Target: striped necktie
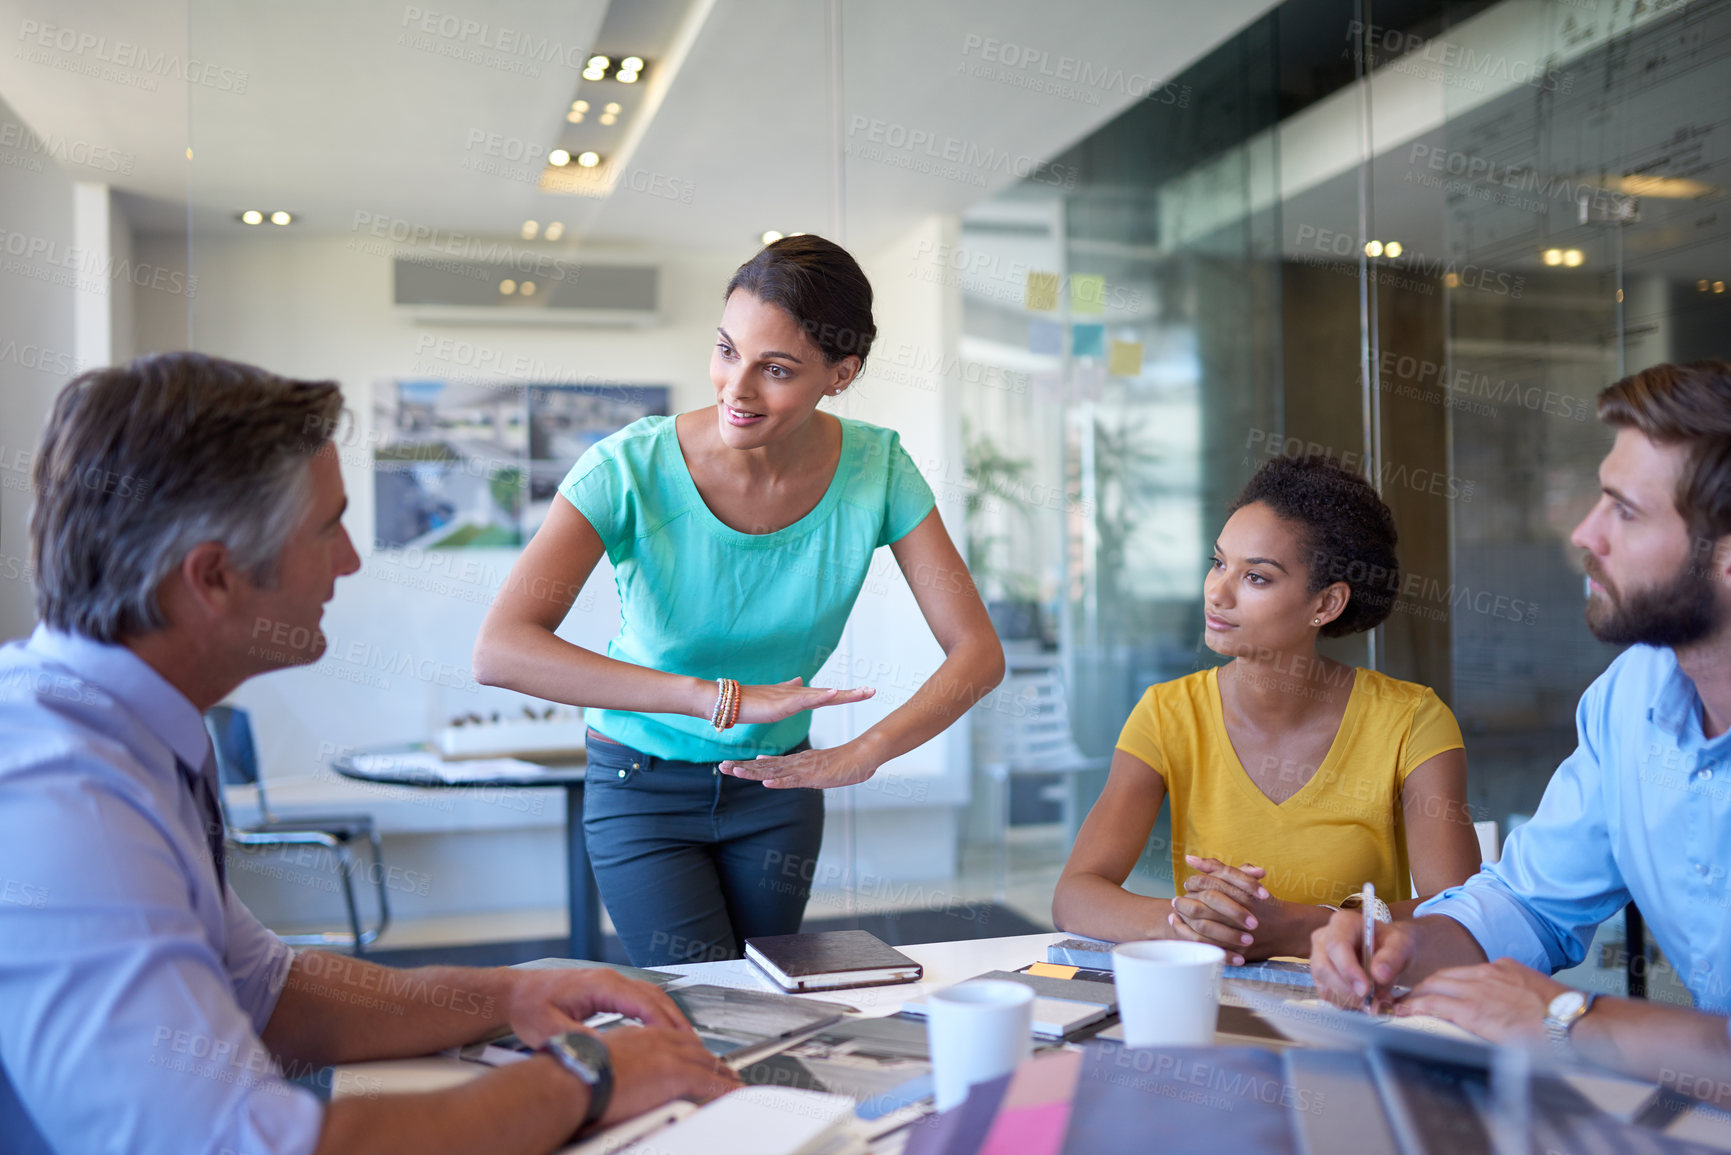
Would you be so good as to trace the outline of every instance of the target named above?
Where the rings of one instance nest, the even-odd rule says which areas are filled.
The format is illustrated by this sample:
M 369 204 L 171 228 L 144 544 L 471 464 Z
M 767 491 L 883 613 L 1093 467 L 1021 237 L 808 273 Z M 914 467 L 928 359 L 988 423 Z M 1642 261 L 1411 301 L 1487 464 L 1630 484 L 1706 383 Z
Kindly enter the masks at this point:
M 203 768 L 195 772 L 184 760 L 176 758 L 177 767 L 187 782 L 198 809 L 210 856 L 216 873 L 219 896 L 226 902 L 226 861 L 225 824 L 216 785 L 216 769 L 214 757 L 207 754 Z

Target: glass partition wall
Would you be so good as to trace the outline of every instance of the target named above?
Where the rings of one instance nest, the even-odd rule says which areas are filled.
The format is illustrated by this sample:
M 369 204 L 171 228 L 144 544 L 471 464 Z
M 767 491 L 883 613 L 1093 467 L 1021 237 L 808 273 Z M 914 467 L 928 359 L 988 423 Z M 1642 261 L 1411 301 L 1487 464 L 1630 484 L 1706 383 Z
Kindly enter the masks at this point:
M 1275 454 L 1324 449 L 1362 468 L 1397 514 L 1406 579 L 1395 615 L 1374 634 L 1332 643 L 1331 656 L 1435 687 L 1466 731 L 1473 817 L 1508 826 L 1530 812 L 1571 739 L 1575 699 L 1612 656 L 1582 625 L 1582 574 L 1566 536 L 1596 491 L 1598 389 L 1648 363 L 1726 354 L 1728 4 L 1604 0 L 1291 0 L 1277 5 L 1115 6 L 1082 19 L 1061 6 L 806 4 L 771 13 L 711 5 L 492 5 L 463 15 L 406 7 L 327 23 L 268 5 L 192 4 L 189 45 L 248 81 L 190 92 L 190 342 L 194 347 L 345 382 L 355 418 L 341 448 L 365 569 L 339 587 L 326 659 L 252 688 L 266 750 L 313 779 L 340 749 L 422 738 L 458 717 L 521 713 L 524 701 L 474 683 L 468 649 L 485 608 L 580 448 L 636 415 L 710 405 L 707 361 L 726 277 L 773 232 L 822 232 L 855 252 L 877 289 L 878 341 L 860 383 L 826 409 L 897 429 L 933 488 L 1010 658 L 1007 682 L 957 726 L 859 786 L 833 792 L 808 922 L 903 912 L 904 941 L 1050 925 L 1050 892 L 1127 714 L 1146 688 L 1216 661 L 1201 643 L 1201 581 L 1228 503 L 1255 469 Z M 431 874 L 426 915 L 562 904 L 555 811 L 524 816 L 515 796 L 468 799 L 458 817 L 400 798 L 403 853 Z M 814 741 L 842 744 L 908 699 L 944 657 L 886 551 L 821 679 L 879 689 L 874 703 L 817 716 Z M 599 648 L 618 621 L 610 578 L 589 584 L 562 633 Z M 1170 894 L 1164 818 L 1130 885 Z

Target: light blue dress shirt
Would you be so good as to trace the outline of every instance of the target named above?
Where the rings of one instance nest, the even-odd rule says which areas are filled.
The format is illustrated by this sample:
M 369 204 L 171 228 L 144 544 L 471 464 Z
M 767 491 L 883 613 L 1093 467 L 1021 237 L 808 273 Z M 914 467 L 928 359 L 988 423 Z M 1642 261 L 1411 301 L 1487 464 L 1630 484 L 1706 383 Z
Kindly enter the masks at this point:
M 313 1151 L 324 1109 L 312 1092 L 286 1081 L 259 1041 L 289 974 L 293 953 L 251 915 L 231 890 L 219 891 L 202 818 L 175 759 L 200 768 L 209 756 L 209 741 L 195 706 L 130 650 L 40 628 L 27 640 L 0 647 L 0 998 L 0 1149 L 62 1152 L 301 1153 Z
M 1731 786 L 1731 734 L 1705 739 L 1700 698 L 1670 649 L 1637 645 L 1624 652 L 1585 692 L 1577 708 L 1578 748 L 1554 773 L 1532 820 L 1510 833 L 1500 861 L 1421 905 L 1415 915 L 1445 914 L 1463 924 L 1490 958 L 1508 957 L 1546 973 L 1581 963 L 1597 925 L 1634 899 L 1657 943 L 1700 1009 L 1723 1015 L 1731 1010 Z

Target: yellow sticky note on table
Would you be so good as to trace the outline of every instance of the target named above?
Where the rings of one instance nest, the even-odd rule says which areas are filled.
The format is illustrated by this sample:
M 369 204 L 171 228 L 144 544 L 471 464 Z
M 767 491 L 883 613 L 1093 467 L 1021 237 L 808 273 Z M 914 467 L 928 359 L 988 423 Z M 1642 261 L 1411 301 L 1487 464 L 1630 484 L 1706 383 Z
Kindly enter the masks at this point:
M 1060 279 L 1057 273 L 1034 271 L 1028 271 L 1025 294 L 1026 309 L 1037 311 L 1052 311 L 1057 308 Z
M 1109 345 L 1108 364 L 1108 372 L 1114 376 L 1134 377 L 1141 375 L 1143 359 L 1143 343 L 1139 342 L 1112 340 Z
M 1074 978 L 1079 968 L 1075 966 L 1055 964 L 1044 962 L 1036 962 L 1028 965 L 1025 972 L 1030 975 L 1063 979 L 1070 979 Z
M 1105 292 L 1105 278 L 1100 275 L 1071 275 L 1070 282 L 1071 312 L 1075 314 L 1100 314 L 1104 312 Z

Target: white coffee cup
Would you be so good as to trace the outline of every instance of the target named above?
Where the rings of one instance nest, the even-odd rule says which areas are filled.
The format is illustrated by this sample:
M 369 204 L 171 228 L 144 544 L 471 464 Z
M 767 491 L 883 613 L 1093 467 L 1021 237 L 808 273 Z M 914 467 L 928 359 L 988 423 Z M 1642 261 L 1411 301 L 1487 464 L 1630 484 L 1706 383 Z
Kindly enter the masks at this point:
M 1021 984 L 1004 980 L 977 979 L 939 990 L 928 997 L 927 1029 L 937 1109 L 943 1111 L 963 1103 L 971 1086 L 1009 1073 L 1031 1054 L 1033 990 Z
M 1202 1046 L 1213 1044 L 1217 1021 L 1220 983 L 1226 952 L 1211 944 L 1176 941 L 1141 941 L 1118 944 L 1113 950 L 1114 978 L 1125 1043 L 1129 1047 Z

